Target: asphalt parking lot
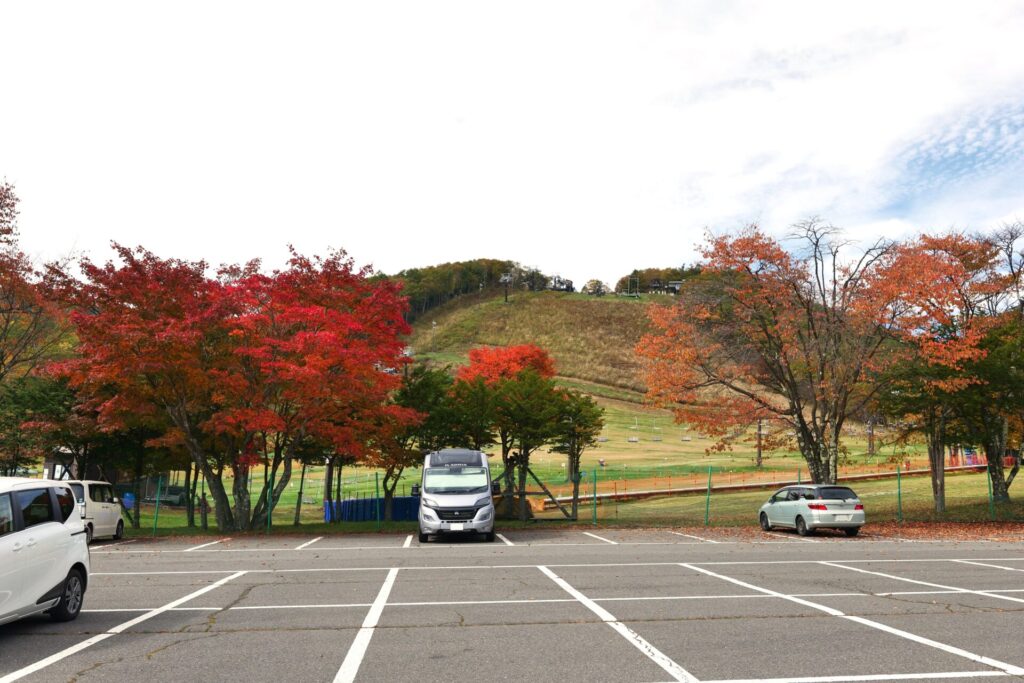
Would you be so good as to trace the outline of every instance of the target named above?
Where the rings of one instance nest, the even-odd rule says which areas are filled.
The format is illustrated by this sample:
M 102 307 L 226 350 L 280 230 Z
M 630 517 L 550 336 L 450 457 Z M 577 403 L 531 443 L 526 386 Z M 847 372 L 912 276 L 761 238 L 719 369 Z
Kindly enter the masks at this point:
M 190 540 L 130 541 L 92 545 L 92 574 L 83 612 L 75 622 L 55 625 L 43 617 L 0 626 L 0 681 L 249 681 L 450 680 L 727 681 L 796 681 L 965 680 L 994 677 L 1024 679 L 1024 542 L 928 542 L 830 536 L 805 539 L 781 532 L 740 540 L 726 530 L 533 530 L 505 532 L 494 544 L 461 541 L 420 543 L 407 535 L 283 536 Z

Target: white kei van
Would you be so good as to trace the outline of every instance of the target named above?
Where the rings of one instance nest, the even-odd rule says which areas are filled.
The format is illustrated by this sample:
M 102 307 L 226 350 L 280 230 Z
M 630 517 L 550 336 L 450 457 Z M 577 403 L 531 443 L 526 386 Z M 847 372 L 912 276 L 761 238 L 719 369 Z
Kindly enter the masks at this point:
M 108 537 L 118 540 L 123 537 L 124 525 L 121 515 L 121 504 L 119 499 L 114 496 L 113 486 L 107 482 L 92 480 L 74 480 L 66 482 L 74 492 L 76 500 L 81 510 L 88 542 L 97 537 Z

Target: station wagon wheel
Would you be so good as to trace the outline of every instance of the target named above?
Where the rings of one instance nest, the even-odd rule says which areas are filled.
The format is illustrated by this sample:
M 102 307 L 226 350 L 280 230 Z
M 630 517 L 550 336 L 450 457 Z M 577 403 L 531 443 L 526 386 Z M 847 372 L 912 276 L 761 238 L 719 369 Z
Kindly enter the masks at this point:
M 844 529 L 845 534 L 849 537 L 854 537 L 858 535 L 860 527 L 848 527 Z
M 762 512 L 759 519 L 762 530 L 767 531 L 772 531 L 772 526 L 769 521 L 766 513 Z
M 812 531 L 808 528 L 805 521 L 801 515 L 796 518 L 796 529 L 797 533 L 801 536 L 807 536 L 811 535 Z
M 87 544 L 91 544 L 93 537 L 93 528 L 92 524 L 87 524 L 85 529 L 86 533 L 86 538 Z
M 49 611 L 50 617 L 55 621 L 70 621 L 76 618 L 81 610 L 85 589 L 83 576 L 80 570 L 72 568 L 65 581 L 58 604 Z
M 419 532 L 418 537 L 419 543 L 427 543 L 428 541 L 428 534 L 421 532 Z
M 122 520 L 119 520 L 116 527 L 115 534 L 114 532 L 113 540 L 120 540 L 123 538 L 124 530 L 124 525 Z

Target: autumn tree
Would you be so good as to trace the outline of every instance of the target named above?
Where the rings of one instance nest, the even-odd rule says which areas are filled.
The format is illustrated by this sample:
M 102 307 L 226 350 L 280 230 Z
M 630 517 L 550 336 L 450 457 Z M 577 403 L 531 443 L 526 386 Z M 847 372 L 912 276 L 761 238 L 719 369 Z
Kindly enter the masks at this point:
M 841 434 L 849 416 L 861 410 L 883 388 L 879 378 L 899 358 L 895 342 L 918 323 L 909 295 L 894 273 L 895 245 L 881 241 L 857 252 L 835 229 L 811 220 L 796 227 L 792 253 L 754 226 L 738 234 L 710 237 L 705 248 L 701 275 L 686 282 L 676 307 L 650 307 L 649 315 L 656 332 L 644 337 L 637 350 L 647 361 L 646 377 L 651 400 L 674 408 L 676 419 L 708 432 L 752 424 L 757 418 L 767 416 L 790 427 L 815 483 L 836 482 Z M 930 292 L 944 301 L 950 294 L 940 281 Z
M 517 490 L 519 509 L 519 518 L 524 521 L 528 518 L 527 477 L 532 474 L 530 467 L 530 457 L 537 450 L 556 437 L 561 413 L 561 393 L 551 378 L 545 376 L 529 366 L 512 377 L 498 380 L 495 384 L 495 418 L 499 434 L 504 434 L 510 451 L 505 469 L 515 471 L 518 481 Z M 513 499 L 506 490 L 506 507 Z
M 68 350 L 69 344 L 66 319 L 59 307 L 47 298 L 39 276 L 28 257 L 18 249 L 17 238 L 18 199 L 11 184 L 4 182 L 0 184 L 0 383 L 11 377 L 24 376 L 42 364 Z
M 1007 284 L 1006 276 L 998 269 L 998 250 L 985 240 L 956 233 L 938 235 L 923 235 L 898 248 L 893 262 L 888 266 L 886 281 L 898 283 L 904 304 L 901 344 L 910 350 L 899 363 L 892 366 L 884 379 L 886 389 L 879 395 L 880 403 L 890 415 L 897 417 L 923 435 L 928 449 L 933 496 L 936 512 L 945 511 L 945 453 L 953 423 L 964 404 L 964 390 L 984 381 L 972 367 L 988 353 L 981 345 L 988 332 L 999 319 L 991 314 L 994 301 L 1003 295 Z
M 554 424 L 551 451 L 567 455 L 567 473 L 573 486 L 571 514 L 571 519 L 576 520 L 578 516 L 579 488 L 581 477 L 580 461 L 584 451 L 597 445 L 597 440 L 604 426 L 603 409 L 591 397 L 574 390 L 560 392 L 557 419 Z
M 431 368 L 421 364 L 407 370 L 393 400 L 395 405 L 406 409 L 402 423 L 384 434 L 382 440 L 374 445 L 364 464 L 383 469 L 384 519 L 388 521 L 393 520 L 393 500 L 397 486 L 406 468 L 422 466 L 424 455 L 448 445 L 452 438 L 450 396 L 452 379 L 445 368 Z
M 545 350 L 532 344 L 503 347 L 481 347 L 470 350 L 468 364 L 459 368 L 453 392 L 456 398 L 455 406 L 457 411 L 456 430 L 464 436 L 472 436 L 476 439 L 490 438 L 500 446 L 505 482 L 503 489 L 504 507 L 511 513 L 514 478 L 517 462 L 513 458 L 512 452 L 515 445 L 514 422 L 508 419 L 510 413 L 506 405 L 503 416 L 498 414 L 498 404 L 503 384 L 518 377 L 527 370 L 532 370 L 541 378 L 552 378 L 555 373 L 554 361 Z M 480 401 L 475 405 L 462 401 L 461 398 L 476 398 Z
M 400 336 L 409 331 L 402 317 L 404 306 L 395 283 L 370 279 L 369 270 L 357 270 L 341 251 L 322 259 L 293 254 L 286 269 L 263 275 L 257 263 L 222 269 L 218 278 L 208 278 L 206 263 L 160 258 L 143 250 L 115 246 L 120 262 L 98 266 L 85 259 L 82 263 L 83 281 L 56 277 L 75 308 L 73 319 L 80 341 L 80 357 L 62 364 L 74 385 L 88 392 L 114 391 L 114 398 L 100 407 L 99 421 L 115 421 L 117 406 L 154 406 L 166 415 L 171 427 L 164 438 L 179 441 L 208 481 L 220 530 L 251 528 L 269 515 L 289 481 L 296 447 L 308 437 L 329 445 L 337 452 L 362 457 L 389 409 L 386 398 L 397 387 L 403 359 Z M 229 470 L 233 480 L 233 505 L 224 487 L 223 475 Z M 250 510 L 250 486 L 260 487 L 257 505 Z M 254 480 L 252 469 L 264 465 L 263 482 Z

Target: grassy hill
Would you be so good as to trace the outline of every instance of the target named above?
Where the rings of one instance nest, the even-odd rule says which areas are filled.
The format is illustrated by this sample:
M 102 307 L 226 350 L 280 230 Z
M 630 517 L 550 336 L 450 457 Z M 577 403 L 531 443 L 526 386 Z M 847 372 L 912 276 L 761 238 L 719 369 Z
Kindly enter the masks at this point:
M 554 358 L 560 376 L 597 386 L 579 387 L 597 395 L 608 395 L 611 388 L 641 393 L 640 364 L 632 349 L 648 329 L 646 304 L 672 301 L 666 297 L 648 297 L 641 301 L 611 296 L 600 297 L 558 292 L 515 292 L 506 305 L 502 296 L 471 296 L 463 297 L 424 316 L 415 324 L 411 344 L 417 357 L 455 365 L 463 363 L 469 349 L 477 346 L 534 343 L 548 350 Z M 610 398 L 631 398 L 621 394 Z

